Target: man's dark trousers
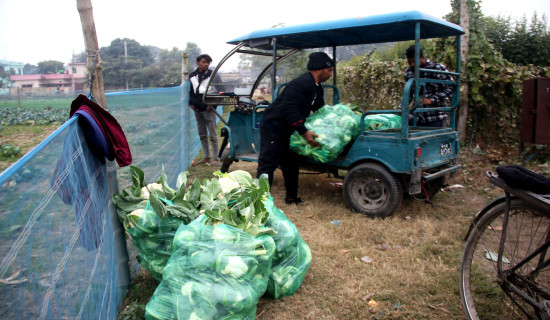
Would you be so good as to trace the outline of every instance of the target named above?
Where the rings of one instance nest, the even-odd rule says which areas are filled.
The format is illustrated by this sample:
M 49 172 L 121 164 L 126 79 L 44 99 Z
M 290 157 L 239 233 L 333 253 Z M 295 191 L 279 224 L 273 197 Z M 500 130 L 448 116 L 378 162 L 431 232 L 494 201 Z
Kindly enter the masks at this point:
M 289 149 L 289 141 L 290 137 L 281 137 L 274 134 L 268 129 L 261 125 L 260 130 L 261 137 L 259 161 L 258 162 L 257 177 L 264 173 L 268 174 L 270 186 L 273 184 L 273 174 L 279 164 L 281 168 L 285 183 L 286 195 L 286 199 L 296 199 L 297 197 L 299 170 L 299 163 L 300 159 L 299 155 Z

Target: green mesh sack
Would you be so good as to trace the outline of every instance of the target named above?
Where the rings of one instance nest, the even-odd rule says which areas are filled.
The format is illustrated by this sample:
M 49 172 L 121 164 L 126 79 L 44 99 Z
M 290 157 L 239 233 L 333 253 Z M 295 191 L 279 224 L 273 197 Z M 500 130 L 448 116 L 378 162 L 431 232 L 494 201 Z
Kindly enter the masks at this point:
M 133 184 L 129 189 L 123 189 L 120 193 L 112 195 L 112 202 L 116 207 L 119 218 L 139 253 L 137 259 L 144 269 L 150 272 L 156 280 L 160 281 L 162 277 L 162 272 L 172 252 L 172 243 L 174 235 L 181 223 L 187 224 L 201 214 L 196 205 L 200 190 L 200 183 L 194 182 L 189 189 L 190 193 L 186 193 L 187 177 L 187 172 L 183 172 L 178 175 L 175 190 L 167 184 L 168 179 L 162 166 L 160 177 L 153 183 L 146 184 L 144 172 L 139 167 L 129 166 Z
M 393 114 L 374 114 L 372 115 L 368 115 L 364 118 L 365 128 L 366 131 L 375 130 L 379 130 L 395 128 L 401 128 L 401 116 Z
M 278 233 L 272 236 L 276 247 L 273 257 L 272 268 L 269 274 L 269 279 L 266 294 L 270 297 L 276 299 L 291 295 L 300 287 L 310 266 L 312 258 L 311 250 L 300 235 L 296 227 L 285 215 L 283 211 L 275 207 L 272 197 L 263 203 L 269 213 L 268 220 L 265 225 Z
M 254 237 L 243 231 L 225 224 L 210 225 L 204 224 L 207 218 L 203 215 L 187 225 L 181 225 L 174 238 L 174 250 L 164 270 L 163 279 L 146 306 L 145 319 L 255 319 L 258 300 L 266 290 L 272 258 L 275 251 L 275 243 L 270 235 L 264 234 Z
M 144 269 L 150 272 L 157 281 L 161 281 L 164 268 L 172 252 L 173 246 L 173 239 L 175 234 L 183 220 L 173 216 L 159 217 L 152 208 L 149 201 L 134 226 L 126 230 L 130 236 L 139 253 L 137 260 Z M 164 202 L 172 203 L 169 200 L 163 199 Z
M 311 147 L 302 135 L 295 131 L 290 138 L 290 149 L 298 154 L 315 159 L 317 161 L 324 163 L 329 162 L 337 158 L 350 141 L 354 140 L 357 136 L 359 132 L 359 127 L 360 117 L 353 112 L 349 107 L 343 104 L 338 104 L 333 106 L 325 105 L 312 115 L 306 119 L 305 125 L 308 130 L 315 132 L 318 136 L 316 140 L 322 146 L 318 147 Z

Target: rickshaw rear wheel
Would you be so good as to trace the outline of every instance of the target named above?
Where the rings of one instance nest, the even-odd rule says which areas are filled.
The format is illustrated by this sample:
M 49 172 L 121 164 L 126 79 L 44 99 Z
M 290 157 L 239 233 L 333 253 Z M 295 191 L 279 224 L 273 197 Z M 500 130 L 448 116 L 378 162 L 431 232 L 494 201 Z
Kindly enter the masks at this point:
M 403 197 L 403 188 L 401 182 L 390 172 L 384 167 L 378 164 L 372 163 L 363 163 L 354 167 L 349 171 L 344 180 L 343 191 L 344 198 L 348 206 L 353 210 L 357 212 L 362 213 L 372 218 L 384 218 L 391 215 L 401 204 Z

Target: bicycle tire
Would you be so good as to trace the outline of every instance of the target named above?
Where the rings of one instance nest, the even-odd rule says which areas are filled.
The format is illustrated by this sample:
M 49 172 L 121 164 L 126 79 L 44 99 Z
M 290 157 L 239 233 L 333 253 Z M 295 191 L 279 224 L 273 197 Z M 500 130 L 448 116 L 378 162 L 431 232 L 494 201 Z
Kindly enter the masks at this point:
M 509 290 L 502 288 L 497 281 L 497 266 L 499 243 L 502 233 L 502 222 L 505 212 L 505 200 L 491 204 L 476 221 L 466 240 L 460 271 L 460 292 L 463 306 L 467 319 L 540 319 L 541 315 L 532 307 Z M 503 256 L 503 270 L 507 269 L 525 257 L 536 248 L 544 243 L 550 228 L 550 217 L 546 214 L 529 206 L 524 200 L 512 198 Z M 550 288 L 550 268 L 547 267 L 532 277 L 533 283 L 543 289 L 547 294 Z M 517 272 L 521 279 L 531 270 L 538 260 L 539 255 Z M 550 299 L 533 292 L 525 284 L 524 288 L 538 302 Z

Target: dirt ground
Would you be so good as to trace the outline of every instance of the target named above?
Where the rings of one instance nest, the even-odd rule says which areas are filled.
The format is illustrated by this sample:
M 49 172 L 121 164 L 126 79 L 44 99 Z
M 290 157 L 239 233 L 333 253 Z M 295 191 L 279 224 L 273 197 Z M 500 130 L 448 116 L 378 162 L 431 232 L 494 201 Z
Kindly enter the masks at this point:
M 11 144 L 15 146 L 21 147 L 21 155 L 24 155 L 41 142 L 58 128 L 60 125 L 20 126 L 5 126 L 0 132 L 0 146 Z M 2 171 L 18 160 L 18 158 L 0 158 L 0 172 Z
M 466 232 L 473 217 L 487 203 L 502 194 L 501 189 L 491 186 L 484 172 L 503 164 L 523 164 L 528 155 L 518 159 L 516 150 L 509 151 L 486 146 L 480 147 L 464 147 L 461 153 L 462 170 L 429 203 L 406 196 L 398 210 L 390 217 L 383 219 L 371 219 L 350 210 L 346 205 L 338 180 L 319 174 L 303 171 L 300 176 L 300 196 L 306 201 L 299 205 L 285 205 L 283 181 L 280 171 L 276 172 L 272 193 L 276 205 L 297 227 L 302 237 L 311 249 L 313 257 L 312 263 L 301 286 L 293 295 L 276 300 L 262 297 L 257 305 L 256 319 L 460 319 L 464 319 L 459 292 L 459 269 Z M 156 286 L 147 274 L 135 279 L 119 319 L 142 319 L 143 311 Z M 539 172 L 548 167 L 549 154 L 540 154 L 530 160 L 526 167 Z M 205 177 L 218 168 L 199 166 L 190 168 L 190 176 Z M 233 164 L 229 170 L 245 170 L 255 175 L 256 163 L 239 162 Z
M 306 201 L 299 205 L 285 205 L 283 179 L 277 170 L 272 191 L 275 203 L 295 225 L 312 252 L 313 259 L 302 285 L 293 295 L 276 300 L 260 297 L 256 312 L 256 319 L 460 319 L 464 318 L 459 293 L 458 273 L 464 244 L 463 240 L 471 220 L 484 205 L 502 193 L 499 189 L 490 185 L 485 175 L 485 170 L 494 170 L 499 164 L 521 164 L 534 171 L 548 175 L 550 154 L 548 150 L 538 153 L 528 149 L 521 158 L 516 150 L 499 149 L 494 146 L 463 146 L 460 163 L 464 166 L 454 179 L 428 203 L 405 196 L 399 208 L 392 216 L 385 219 L 371 219 L 350 210 L 346 205 L 338 181 L 321 174 L 303 171 L 300 176 L 300 196 Z M 125 299 L 119 319 L 144 319 L 144 307 L 154 293 L 157 283 L 149 274 L 145 273 L 133 279 L 133 284 Z M 52 127 L 18 129 L 6 127 L 1 133 L 0 144 L 10 143 L 22 147 L 24 154 L 56 129 Z M 220 168 L 203 165 L 190 168 L 190 177 L 204 178 Z M 256 163 L 239 162 L 233 164 L 229 170 L 245 170 L 255 175 Z M 0 162 L 2 170 L 13 162 L 9 160 Z M 14 130 L 7 135 L 5 130 Z

